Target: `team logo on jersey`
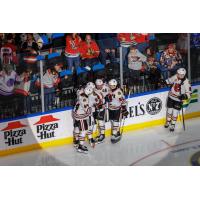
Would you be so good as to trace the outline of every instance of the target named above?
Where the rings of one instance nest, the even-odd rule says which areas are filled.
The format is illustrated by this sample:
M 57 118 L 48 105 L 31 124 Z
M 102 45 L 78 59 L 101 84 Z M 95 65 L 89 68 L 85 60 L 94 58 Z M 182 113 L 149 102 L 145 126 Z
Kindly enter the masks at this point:
M 19 121 L 14 121 L 16 122 L 9 122 L 7 126 L 0 131 L 3 131 L 4 135 L 5 144 L 8 146 L 13 146 L 18 145 L 23 143 L 23 137 L 26 133 L 26 131 L 25 127 L 26 127 L 28 126 L 23 124 Z
M 152 98 L 147 102 L 146 106 L 146 110 L 150 115 L 154 115 L 159 113 L 161 111 L 162 107 L 162 103 L 161 99 L 160 99 L 156 97 L 153 98 Z
M 55 119 L 52 115 L 48 115 L 46 116 L 42 116 L 39 121 L 34 124 L 35 126 L 36 124 L 36 129 L 37 137 L 41 139 L 42 140 L 52 138 L 56 137 L 55 136 L 55 130 L 58 129 L 58 125 L 57 121 L 61 120 L 56 118 Z

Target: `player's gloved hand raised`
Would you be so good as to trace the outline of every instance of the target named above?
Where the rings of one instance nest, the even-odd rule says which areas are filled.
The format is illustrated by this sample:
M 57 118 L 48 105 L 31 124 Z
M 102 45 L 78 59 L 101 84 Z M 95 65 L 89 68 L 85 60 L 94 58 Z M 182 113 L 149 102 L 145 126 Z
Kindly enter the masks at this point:
M 182 102 L 182 100 L 187 100 L 188 98 L 186 94 L 182 94 L 179 98 Z

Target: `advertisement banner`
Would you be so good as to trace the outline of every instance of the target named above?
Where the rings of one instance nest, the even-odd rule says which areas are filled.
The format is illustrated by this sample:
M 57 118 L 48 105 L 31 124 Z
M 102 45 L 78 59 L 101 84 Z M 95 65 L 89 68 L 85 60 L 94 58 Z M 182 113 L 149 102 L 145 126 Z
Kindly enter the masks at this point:
M 2 151 L 35 144 L 40 144 L 46 142 L 52 142 L 61 139 L 69 138 L 73 136 L 73 127 L 72 110 L 67 110 L 62 109 L 60 112 L 59 110 L 50 112 L 47 114 L 32 116 L 28 118 L 23 118 L 18 120 L 14 120 L 5 122 L 0 122 L 0 152 Z M 165 118 L 166 114 L 166 103 L 168 91 L 159 91 L 159 92 L 141 95 L 130 98 L 127 99 L 128 107 L 129 114 L 126 120 L 124 126 L 134 125 L 161 119 Z M 192 86 L 192 95 L 190 100 L 184 102 L 183 106 L 186 114 L 200 112 L 200 85 Z M 110 122 L 106 122 L 106 129 L 110 129 Z

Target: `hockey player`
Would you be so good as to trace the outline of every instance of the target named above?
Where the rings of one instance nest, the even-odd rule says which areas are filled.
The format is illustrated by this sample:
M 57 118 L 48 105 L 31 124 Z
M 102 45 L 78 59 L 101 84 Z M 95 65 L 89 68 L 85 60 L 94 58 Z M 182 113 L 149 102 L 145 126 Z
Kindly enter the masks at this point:
M 122 119 L 123 117 L 127 117 L 129 113 L 128 112 L 126 107 L 126 101 L 123 94 L 122 90 L 118 87 L 117 86 L 118 84 L 116 80 L 115 79 L 111 79 L 109 82 L 110 92 L 108 95 L 108 100 L 109 118 L 110 122 L 111 120 L 112 133 L 111 138 L 111 142 L 114 143 L 118 142 L 121 138 L 119 123 Z
M 96 143 L 102 143 L 104 141 L 105 137 L 105 122 L 106 108 L 107 110 L 106 106 L 106 102 L 107 96 L 110 92 L 110 89 L 108 85 L 104 83 L 102 79 L 96 79 L 95 84 L 96 86 L 96 90 L 100 93 L 102 94 L 103 98 L 103 103 L 102 110 L 101 108 L 98 112 L 97 110 L 97 117 L 99 128 L 99 134 L 96 139 L 95 138 Z
M 168 95 L 167 104 L 167 111 L 166 122 L 164 127 L 166 128 L 170 127 L 170 131 L 173 132 L 175 128 L 175 126 L 179 112 L 181 109 L 182 105 L 182 101 L 190 98 L 191 94 L 191 86 L 188 79 L 186 77 L 186 70 L 183 68 L 181 68 L 177 70 L 177 74 L 173 76 L 166 80 L 167 85 L 170 85 L 171 87 L 171 88 Z
M 94 130 L 96 124 L 96 120 L 103 119 L 104 116 L 101 115 L 105 114 L 103 112 L 103 95 L 95 89 L 95 87 L 94 83 L 90 82 L 87 85 L 87 87 L 89 87 L 93 89 L 93 91 L 89 96 L 89 105 L 92 109 L 92 114 L 89 118 L 89 126 L 88 137 L 90 145 L 93 147 L 95 146 L 95 141 L 92 136 L 92 134 Z
M 88 131 L 88 121 L 89 117 L 91 114 L 91 109 L 89 106 L 89 101 L 88 96 L 93 92 L 92 88 L 88 87 L 87 86 L 84 90 L 84 93 L 80 94 L 79 98 L 74 108 L 72 113 L 74 120 L 74 129 L 75 143 L 77 146 L 77 151 L 80 152 L 87 153 L 88 150 L 86 146 L 84 146 L 85 137 Z M 78 139 L 77 141 L 77 137 L 78 135 Z

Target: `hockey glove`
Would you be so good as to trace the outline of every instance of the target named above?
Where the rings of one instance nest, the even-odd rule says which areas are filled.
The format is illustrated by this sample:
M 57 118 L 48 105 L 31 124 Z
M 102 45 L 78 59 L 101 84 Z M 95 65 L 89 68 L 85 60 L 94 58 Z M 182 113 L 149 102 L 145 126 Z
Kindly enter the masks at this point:
M 129 113 L 124 105 L 122 108 L 122 116 L 127 117 Z
M 186 94 L 182 94 L 179 98 L 181 101 L 189 99 L 188 98 Z

